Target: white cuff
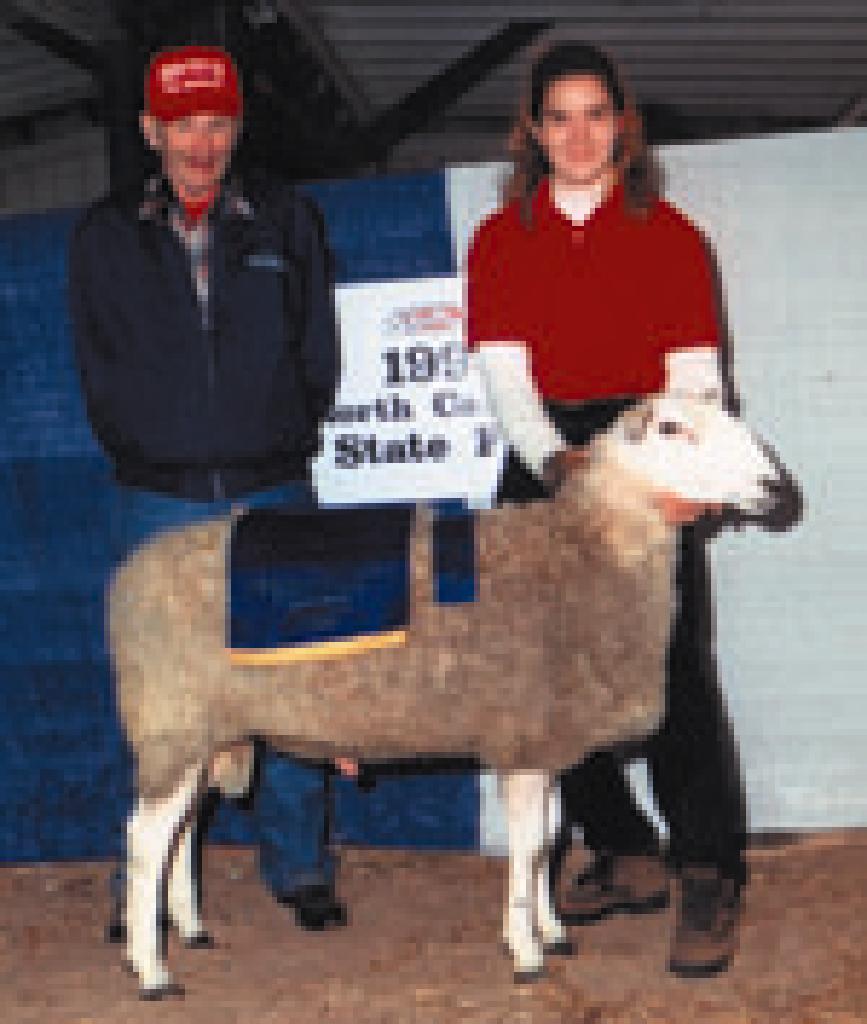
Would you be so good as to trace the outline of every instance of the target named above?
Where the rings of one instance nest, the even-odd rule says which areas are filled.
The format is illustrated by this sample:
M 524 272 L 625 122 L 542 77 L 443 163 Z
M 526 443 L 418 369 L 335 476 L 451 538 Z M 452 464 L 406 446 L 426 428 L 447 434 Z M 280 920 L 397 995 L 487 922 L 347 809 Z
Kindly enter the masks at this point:
M 473 356 L 487 390 L 492 409 L 508 442 L 522 460 L 537 476 L 541 474 L 546 460 L 557 451 L 568 446 L 544 411 L 538 391 L 532 378 L 525 346 L 517 341 L 482 344 Z
M 666 353 L 666 380 L 665 391 L 670 394 L 679 394 L 719 404 L 722 402 L 723 388 L 719 364 L 719 351 L 714 347 L 700 347 L 675 350 Z

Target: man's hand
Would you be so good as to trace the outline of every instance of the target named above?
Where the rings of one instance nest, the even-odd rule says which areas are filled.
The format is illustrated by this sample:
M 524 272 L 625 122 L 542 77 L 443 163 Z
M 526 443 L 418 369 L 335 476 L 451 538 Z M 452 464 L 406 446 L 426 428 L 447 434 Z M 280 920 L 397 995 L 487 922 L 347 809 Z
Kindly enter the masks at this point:
M 359 766 L 356 760 L 349 758 L 340 757 L 335 759 L 334 763 L 340 773 L 349 778 L 357 779 L 359 772 Z

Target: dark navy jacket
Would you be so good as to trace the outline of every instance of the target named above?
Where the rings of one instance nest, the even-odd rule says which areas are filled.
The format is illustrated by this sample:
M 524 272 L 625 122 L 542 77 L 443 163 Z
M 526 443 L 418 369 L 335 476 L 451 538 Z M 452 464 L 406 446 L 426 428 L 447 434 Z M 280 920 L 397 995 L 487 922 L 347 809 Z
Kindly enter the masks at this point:
M 307 458 L 318 448 L 318 426 L 333 401 L 339 365 L 337 337 L 323 224 L 316 206 L 286 183 L 259 175 L 243 186 L 227 186 L 213 212 L 208 327 L 203 324 L 185 249 L 157 205 L 144 203 L 141 195 L 105 198 L 86 211 L 73 236 L 70 258 L 70 300 L 77 355 L 88 411 L 95 433 L 112 460 L 120 483 L 196 500 L 235 497 L 304 475 Z

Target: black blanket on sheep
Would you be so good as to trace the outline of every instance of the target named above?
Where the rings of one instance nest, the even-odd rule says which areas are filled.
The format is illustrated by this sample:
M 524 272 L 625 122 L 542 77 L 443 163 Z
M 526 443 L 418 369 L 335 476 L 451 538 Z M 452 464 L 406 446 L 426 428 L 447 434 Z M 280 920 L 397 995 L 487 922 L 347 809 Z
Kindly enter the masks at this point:
M 228 630 L 227 646 L 234 651 L 271 649 L 325 642 L 401 629 L 407 625 L 409 612 L 409 546 L 415 508 L 407 506 L 381 506 L 377 507 L 296 509 L 281 507 L 251 509 L 234 522 L 230 547 Z M 434 598 L 440 602 L 457 603 L 475 598 L 475 556 L 472 515 L 455 502 L 438 506 L 433 532 Z

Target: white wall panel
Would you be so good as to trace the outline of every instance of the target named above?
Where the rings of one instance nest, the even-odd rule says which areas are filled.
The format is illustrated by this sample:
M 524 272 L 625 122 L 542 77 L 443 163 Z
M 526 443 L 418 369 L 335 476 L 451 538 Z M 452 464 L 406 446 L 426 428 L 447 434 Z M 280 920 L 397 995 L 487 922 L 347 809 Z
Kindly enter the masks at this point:
M 753 829 L 802 829 L 867 824 L 867 535 L 864 528 L 867 499 L 867 195 L 862 169 L 867 165 L 867 130 L 852 130 L 662 148 L 659 152 L 669 195 L 706 231 L 715 249 L 724 283 L 736 381 L 748 422 L 775 447 L 804 492 L 804 519 L 790 533 L 770 534 L 751 529 L 721 536 L 712 545 L 717 607 L 717 648 L 722 682 L 740 745 Z M 496 204 L 503 165 L 453 168 L 448 177 L 451 214 L 458 261 L 461 266 L 473 224 Z M 486 790 L 482 836 L 500 835 L 496 800 Z
M 704 227 L 715 245 L 725 284 L 736 378 L 749 422 L 774 444 L 805 492 L 804 520 L 787 535 L 770 535 L 751 531 L 722 537 L 713 545 L 720 668 L 742 752 L 754 827 L 806 828 L 867 823 L 867 694 L 863 673 L 867 652 L 867 535 L 864 531 L 867 472 L 863 438 L 867 435 L 867 364 L 863 355 L 867 330 L 867 198 L 863 175 L 867 150 L 867 130 L 854 130 L 671 148 L 662 152 L 669 192 Z

